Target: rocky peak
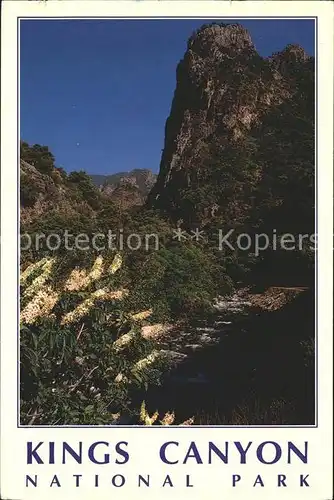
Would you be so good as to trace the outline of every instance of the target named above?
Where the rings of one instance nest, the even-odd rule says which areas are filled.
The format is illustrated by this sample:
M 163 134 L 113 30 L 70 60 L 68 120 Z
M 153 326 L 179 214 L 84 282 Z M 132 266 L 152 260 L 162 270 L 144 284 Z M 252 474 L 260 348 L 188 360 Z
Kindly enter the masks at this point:
M 300 45 L 296 44 L 290 44 L 285 47 L 285 49 L 278 53 L 272 58 L 277 61 L 281 61 L 300 62 L 304 62 L 311 58 L 309 56 L 306 52 Z
M 148 203 L 152 206 L 175 213 L 176 218 L 180 218 L 182 190 L 195 184 L 201 176 L 201 165 L 203 158 L 207 157 L 213 142 L 237 142 L 243 139 L 254 126 L 258 125 L 269 109 L 280 104 L 294 93 L 290 83 L 280 71 L 280 66 L 267 59 L 263 58 L 257 53 L 247 30 L 239 24 L 212 24 L 205 25 L 190 37 L 184 57 L 177 67 L 177 82 L 169 118 L 166 123 L 165 140 L 158 179 L 149 196 Z M 290 46 L 282 57 L 302 57 L 300 51 L 294 46 Z
M 190 38 L 188 42 L 188 51 L 190 50 L 202 57 L 212 56 L 232 50 L 235 52 L 253 48 L 253 44 L 249 32 L 242 26 L 238 24 L 212 24 L 210 25 L 205 25 Z
M 309 62 L 311 59 L 302 47 L 296 44 L 288 44 L 285 49 L 278 53 L 274 53 L 270 60 L 273 66 L 280 74 L 286 78 L 292 78 L 297 69 L 299 68 L 303 69 Z

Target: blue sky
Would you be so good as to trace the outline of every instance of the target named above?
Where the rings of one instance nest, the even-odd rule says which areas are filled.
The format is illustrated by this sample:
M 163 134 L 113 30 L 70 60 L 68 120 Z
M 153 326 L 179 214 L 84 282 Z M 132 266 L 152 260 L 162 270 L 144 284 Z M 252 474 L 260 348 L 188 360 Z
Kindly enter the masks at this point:
M 168 116 L 175 87 L 175 72 L 177 64 L 185 52 L 187 40 L 191 33 L 209 20 L 25 20 L 21 22 L 20 48 L 21 138 L 30 143 L 37 143 L 48 146 L 55 156 L 57 165 L 62 166 L 68 171 L 81 169 L 91 173 L 106 174 L 138 168 L 147 168 L 158 172 L 163 145 L 165 121 Z M 299 43 L 310 55 L 314 55 L 314 24 L 312 20 L 237 20 L 248 29 L 259 54 L 266 56 L 283 49 L 288 43 Z

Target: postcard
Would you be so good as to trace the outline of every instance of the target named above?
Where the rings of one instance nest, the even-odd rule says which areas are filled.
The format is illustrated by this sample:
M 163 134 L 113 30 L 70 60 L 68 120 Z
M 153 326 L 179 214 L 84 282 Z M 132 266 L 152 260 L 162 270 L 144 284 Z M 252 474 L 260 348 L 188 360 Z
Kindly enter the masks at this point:
M 333 3 L 325 1 L 46 1 L 2 2 L 1 193 L 1 498 L 13 500 L 94 498 L 200 500 L 219 497 L 227 500 L 246 499 L 331 500 L 332 494 L 332 388 L 333 69 Z

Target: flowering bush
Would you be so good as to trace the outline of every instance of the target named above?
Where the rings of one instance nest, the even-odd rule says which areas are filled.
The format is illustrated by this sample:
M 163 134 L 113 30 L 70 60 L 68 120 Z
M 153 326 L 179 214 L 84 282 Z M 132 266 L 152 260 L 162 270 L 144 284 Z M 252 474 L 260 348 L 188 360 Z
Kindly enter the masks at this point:
M 124 307 L 124 298 L 128 296 L 128 290 L 117 285 L 114 276 L 122 264 L 122 258 L 118 253 L 110 263 L 107 258 L 97 257 L 89 270 L 77 268 L 66 271 L 60 258 L 44 258 L 26 267 L 20 276 L 21 296 L 21 313 L 20 317 L 21 337 L 21 424 L 115 424 L 122 415 L 135 415 L 136 411 L 131 404 L 131 396 L 134 391 L 143 390 L 153 383 L 159 383 L 165 360 L 151 340 L 143 337 L 141 329 L 143 321 L 150 317 L 152 310 L 131 311 Z
M 145 400 L 141 403 L 140 416 L 140 422 L 144 425 L 148 426 L 149 425 L 153 425 L 158 423 L 161 425 L 166 426 L 175 424 L 175 412 L 166 412 L 164 416 L 159 420 L 159 413 L 160 412 L 156 411 L 150 416 L 146 408 Z M 191 426 L 194 422 L 194 416 L 185 421 L 178 425 L 186 426 Z

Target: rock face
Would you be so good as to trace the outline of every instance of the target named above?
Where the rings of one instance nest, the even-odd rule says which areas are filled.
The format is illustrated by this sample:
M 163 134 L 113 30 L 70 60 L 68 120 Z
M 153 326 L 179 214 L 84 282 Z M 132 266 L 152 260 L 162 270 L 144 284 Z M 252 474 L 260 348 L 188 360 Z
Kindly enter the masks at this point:
M 189 39 L 186 53 L 177 68 L 177 82 L 170 114 L 165 126 L 165 142 L 157 181 L 148 197 L 148 204 L 171 214 L 175 220 L 184 219 L 185 207 L 183 191 L 204 183 L 202 166 L 203 162 L 210 163 L 211 149 L 213 144 L 233 144 L 238 146 L 263 119 L 268 112 L 293 96 L 295 90 L 290 68 L 297 64 L 304 64 L 309 59 L 302 48 L 297 46 L 288 46 L 282 53 L 266 59 L 259 56 L 246 29 L 238 24 L 214 24 L 204 26 Z M 208 217 L 215 213 L 218 207 L 213 200 L 208 210 Z
M 41 172 L 33 165 L 22 159 L 20 161 L 20 216 L 21 230 L 26 231 L 32 231 L 43 226 L 43 221 L 46 221 L 45 226 L 52 230 L 51 219 L 55 221 L 60 217 L 65 216 L 70 220 L 77 219 L 79 213 L 91 219 L 94 213 L 92 206 L 80 195 L 76 187 L 65 181 L 58 169 L 54 168 L 49 174 Z

